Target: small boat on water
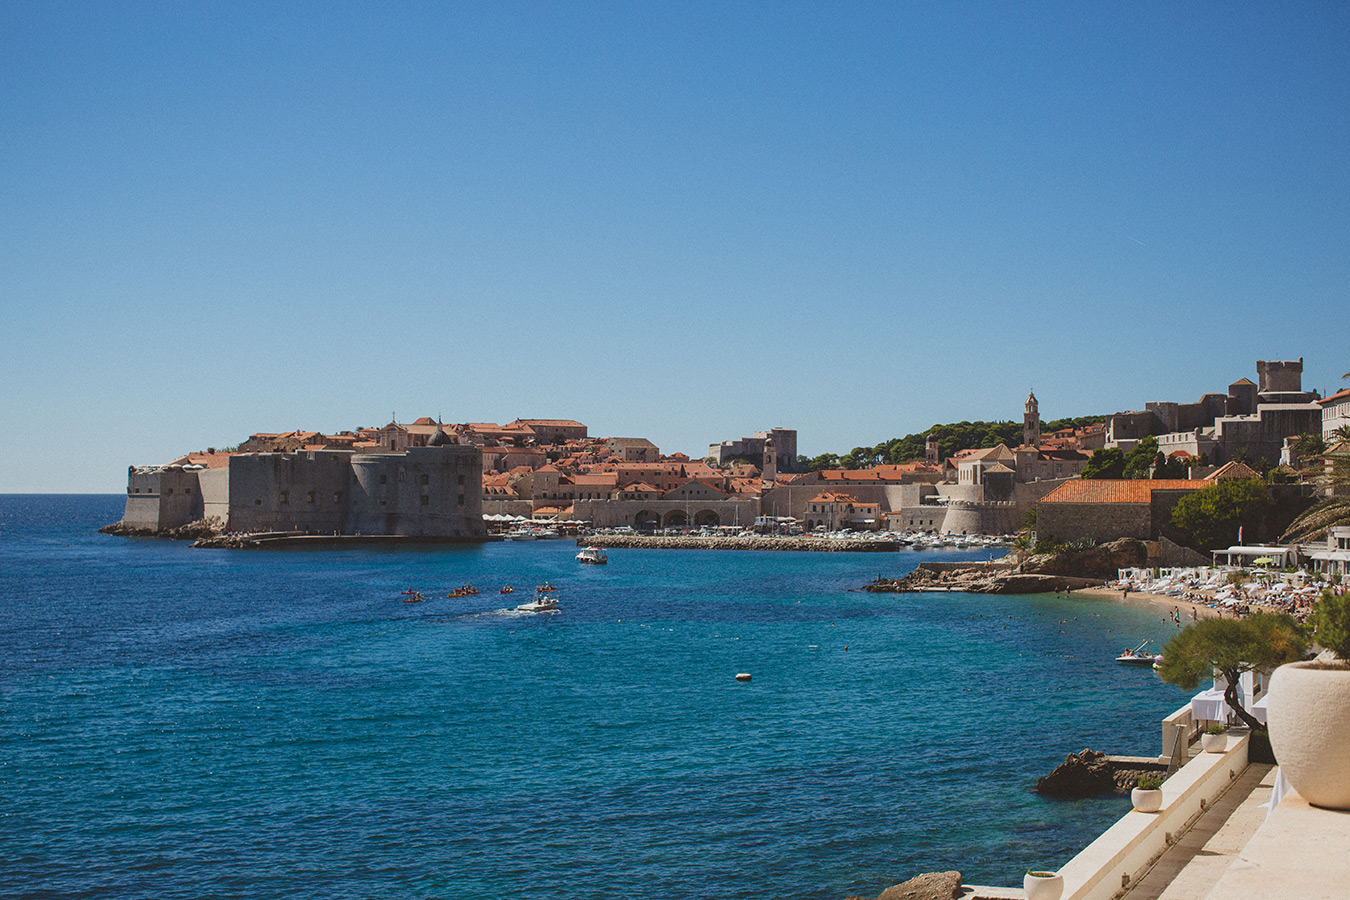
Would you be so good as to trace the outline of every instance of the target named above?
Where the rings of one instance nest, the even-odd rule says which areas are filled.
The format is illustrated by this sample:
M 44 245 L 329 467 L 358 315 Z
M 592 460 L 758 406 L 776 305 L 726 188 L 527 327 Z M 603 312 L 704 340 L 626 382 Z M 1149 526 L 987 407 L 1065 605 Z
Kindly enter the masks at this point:
M 509 584 L 503 586 L 499 593 L 503 595 L 512 594 L 516 591 Z
M 475 595 L 480 593 L 478 589 L 474 588 L 471 583 L 467 583 L 446 594 L 450 598 L 463 597 Z
M 1162 660 L 1161 656 L 1144 650 L 1153 641 L 1145 640 L 1136 647 L 1122 652 L 1116 659 L 1116 663 L 1130 665 L 1144 665 L 1153 666 Z
M 582 549 L 575 557 L 577 561 L 584 564 L 601 565 L 607 564 L 607 556 L 603 549 L 593 546 Z
M 410 591 L 412 592 L 405 591 L 404 594 L 412 593 L 410 596 L 406 596 L 403 602 L 406 603 L 415 603 L 424 601 L 425 597 L 418 591 Z
M 535 600 L 529 603 L 519 605 L 514 609 L 521 612 L 543 612 L 556 611 L 560 609 L 559 603 L 556 598 L 545 592 L 542 588 L 537 591 Z

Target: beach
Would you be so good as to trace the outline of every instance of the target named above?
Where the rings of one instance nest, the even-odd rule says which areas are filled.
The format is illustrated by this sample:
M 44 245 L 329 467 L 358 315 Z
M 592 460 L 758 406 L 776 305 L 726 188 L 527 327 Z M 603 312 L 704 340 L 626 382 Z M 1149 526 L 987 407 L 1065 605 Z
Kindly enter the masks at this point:
M 1169 612 L 1174 609 L 1180 610 L 1183 625 L 1201 618 L 1220 617 L 1220 609 L 1170 596 L 1142 591 L 1130 590 L 1127 596 L 1123 596 L 1123 590 L 1103 586 L 1093 588 L 1082 588 L 1074 590 L 1072 594 L 1096 598 L 1113 600 L 1127 604 L 1159 606 Z

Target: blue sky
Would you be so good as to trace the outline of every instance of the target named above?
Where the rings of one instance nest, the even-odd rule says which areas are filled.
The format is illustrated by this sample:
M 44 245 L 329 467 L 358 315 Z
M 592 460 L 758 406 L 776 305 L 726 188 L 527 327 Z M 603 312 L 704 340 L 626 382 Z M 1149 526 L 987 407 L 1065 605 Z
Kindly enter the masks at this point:
M 1146 400 L 1190 400 L 1255 372 L 1255 360 L 1305 358 L 1304 387 L 1333 392 L 1346 384 L 1350 251 L 1350 7 L 1339 4 L 477 3 L 41 3 L 0 4 L 0 410 L 14 434 L 0 452 L 0 491 L 122 491 L 127 467 L 295 427 L 329 431 L 435 415 L 452 422 L 574 417 L 600 435 L 649 436 L 664 450 L 703 454 L 708 443 L 775 426 L 797 428 L 802 453 L 843 452 L 947 421 L 1017 418 L 1032 386 L 1046 418 L 1140 408 Z

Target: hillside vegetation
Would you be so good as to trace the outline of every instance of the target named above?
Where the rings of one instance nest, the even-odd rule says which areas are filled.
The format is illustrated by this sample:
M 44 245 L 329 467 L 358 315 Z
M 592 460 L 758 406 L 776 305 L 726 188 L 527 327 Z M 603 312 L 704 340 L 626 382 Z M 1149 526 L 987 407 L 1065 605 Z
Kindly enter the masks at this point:
M 974 422 L 963 421 L 958 423 L 936 424 L 922 432 L 891 439 L 871 447 L 856 447 L 845 454 L 824 453 L 814 458 L 799 457 L 799 466 L 812 470 L 831 468 L 860 468 L 880 464 L 900 464 L 924 459 L 926 440 L 930 434 L 937 437 L 940 458 L 945 458 L 962 449 L 981 449 L 994 447 L 1001 443 L 1014 447 L 1022 443 L 1023 423 L 1010 421 Z M 1105 421 L 1105 415 L 1057 419 L 1042 423 L 1042 434 L 1068 428 L 1080 428 Z

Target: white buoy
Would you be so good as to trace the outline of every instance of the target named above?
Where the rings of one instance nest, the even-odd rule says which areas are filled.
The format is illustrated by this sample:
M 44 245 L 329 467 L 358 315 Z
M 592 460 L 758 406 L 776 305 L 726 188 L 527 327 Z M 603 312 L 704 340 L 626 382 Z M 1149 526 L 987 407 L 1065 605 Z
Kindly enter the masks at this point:
M 734 677 L 739 681 L 746 682 L 750 681 L 752 677 L 750 673 L 739 673 Z

